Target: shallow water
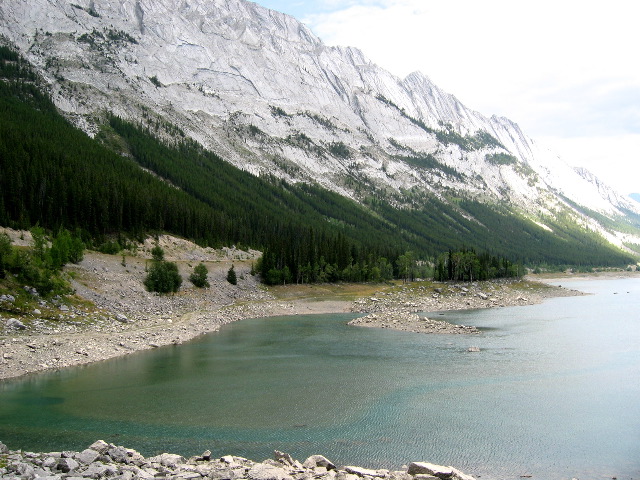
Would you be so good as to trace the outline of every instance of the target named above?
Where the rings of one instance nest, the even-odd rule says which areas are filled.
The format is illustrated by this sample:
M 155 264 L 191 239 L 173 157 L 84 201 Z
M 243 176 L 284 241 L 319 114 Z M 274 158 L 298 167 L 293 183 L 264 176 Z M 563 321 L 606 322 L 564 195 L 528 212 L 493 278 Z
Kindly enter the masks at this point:
M 249 320 L 225 326 L 220 332 L 180 346 L 163 348 L 93 365 L 0 383 L 0 439 L 12 448 L 36 450 L 82 449 L 98 438 L 140 450 L 145 455 L 168 451 L 192 456 L 210 448 L 215 455 L 234 454 L 261 461 L 278 448 L 300 459 L 319 452 L 339 464 L 394 468 L 415 460 L 454 465 L 471 474 L 492 478 L 513 478 L 528 474 L 538 478 L 640 478 L 640 279 L 576 282 L 569 286 L 595 295 L 552 299 L 536 306 L 430 314 L 438 318 L 484 328 L 481 336 L 427 335 L 347 326 L 353 315 L 318 315 Z M 479 346 L 480 353 L 468 353 L 468 346 Z

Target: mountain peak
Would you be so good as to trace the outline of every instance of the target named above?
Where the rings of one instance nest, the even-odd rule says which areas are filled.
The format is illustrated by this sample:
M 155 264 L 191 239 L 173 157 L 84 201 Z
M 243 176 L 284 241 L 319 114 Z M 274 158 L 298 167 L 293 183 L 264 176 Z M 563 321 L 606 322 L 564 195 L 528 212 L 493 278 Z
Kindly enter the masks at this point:
M 14 42 L 51 83 L 57 106 L 90 133 L 97 131 L 105 110 L 135 121 L 169 123 L 241 168 L 256 173 L 270 173 L 294 182 L 319 183 L 337 192 L 361 200 L 379 191 L 409 206 L 413 201 L 406 192 L 446 196 L 465 196 L 495 203 L 506 202 L 525 214 L 536 218 L 571 202 L 615 215 L 633 204 L 608 192 L 596 178 L 571 169 L 552 153 L 535 144 L 512 120 L 496 116 L 488 117 L 463 105 L 454 95 L 444 92 L 424 74 L 416 71 L 401 79 L 373 63 L 356 47 L 328 47 L 304 25 L 292 17 L 244 0 L 74 0 L 19 0 L 0 3 L 0 32 Z

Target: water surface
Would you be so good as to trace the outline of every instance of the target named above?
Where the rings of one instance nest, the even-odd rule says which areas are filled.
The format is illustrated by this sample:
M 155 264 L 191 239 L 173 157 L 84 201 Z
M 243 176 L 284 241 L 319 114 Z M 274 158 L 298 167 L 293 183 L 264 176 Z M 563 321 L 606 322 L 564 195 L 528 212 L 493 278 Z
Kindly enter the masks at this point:
M 512 478 L 529 474 L 537 478 L 640 478 L 640 279 L 574 282 L 569 286 L 594 295 L 552 299 L 536 306 L 430 314 L 441 319 L 483 327 L 481 336 L 427 335 L 346 326 L 353 315 L 313 315 L 241 321 L 227 326 L 217 333 L 180 346 L 163 348 L 97 364 L 0 383 L 0 439 L 11 447 L 35 450 L 83 449 L 98 438 L 137 449 L 147 455 L 168 451 L 191 456 L 210 448 L 215 455 L 234 454 L 261 461 L 278 448 L 300 459 L 319 452 L 339 464 L 394 468 L 415 460 L 454 465 L 469 473 L 491 478 Z M 478 353 L 467 352 L 469 346 L 481 347 Z

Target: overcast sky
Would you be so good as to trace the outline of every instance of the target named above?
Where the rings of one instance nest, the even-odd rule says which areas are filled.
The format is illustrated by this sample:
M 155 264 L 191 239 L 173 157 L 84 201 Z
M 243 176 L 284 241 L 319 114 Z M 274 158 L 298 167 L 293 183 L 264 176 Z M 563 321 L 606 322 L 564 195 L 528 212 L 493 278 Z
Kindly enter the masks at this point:
M 547 144 L 569 164 L 584 166 L 623 193 L 640 192 L 640 2 L 636 0 L 436 0 L 322 0 L 318 1 L 256 0 L 259 4 L 294 16 L 303 22 L 326 44 L 358 47 L 374 62 L 401 78 L 418 69 L 441 88 L 454 95 L 464 104 L 488 116 L 495 114 L 507 117 L 519 124 L 528 135 Z

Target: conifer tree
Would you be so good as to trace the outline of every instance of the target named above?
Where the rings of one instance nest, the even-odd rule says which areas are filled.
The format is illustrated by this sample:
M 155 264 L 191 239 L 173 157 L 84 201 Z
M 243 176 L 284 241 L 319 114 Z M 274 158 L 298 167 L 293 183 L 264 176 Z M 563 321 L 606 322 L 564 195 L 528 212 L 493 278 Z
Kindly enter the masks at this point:
M 231 267 L 228 271 L 227 276 L 227 280 L 230 284 L 235 285 L 237 284 L 237 280 L 236 273 L 234 269 L 234 267 L 233 263 Z
M 194 269 L 193 273 L 190 275 L 189 279 L 194 286 L 201 288 L 208 288 L 210 285 L 207 278 L 208 273 L 208 269 L 204 263 L 199 263 Z

